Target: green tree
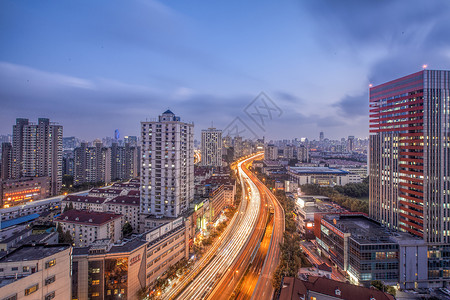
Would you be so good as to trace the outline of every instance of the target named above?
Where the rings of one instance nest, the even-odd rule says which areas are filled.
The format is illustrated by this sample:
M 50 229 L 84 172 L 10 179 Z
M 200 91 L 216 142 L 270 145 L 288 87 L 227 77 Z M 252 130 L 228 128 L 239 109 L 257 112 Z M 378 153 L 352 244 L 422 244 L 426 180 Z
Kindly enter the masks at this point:
M 133 231 L 132 225 L 128 222 L 126 222 L 123 227 L 122 230 L 123 236 L 126 237 L 131 235 Z
M 72 202 L 69 202 L 69 204 L 65 206 L 64 211 L 63 209 L 63 213 L 64 213 L 70 210 L 74 209 L 73 204 Z

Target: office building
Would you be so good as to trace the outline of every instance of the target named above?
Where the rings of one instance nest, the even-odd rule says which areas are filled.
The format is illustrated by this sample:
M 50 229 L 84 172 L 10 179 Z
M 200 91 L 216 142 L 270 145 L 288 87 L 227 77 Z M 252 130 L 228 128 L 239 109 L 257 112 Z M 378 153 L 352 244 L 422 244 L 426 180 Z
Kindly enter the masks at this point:
M 189 203 L 193 201 L 194 191 L 194 125 L 190 123 L 181 122 L 180 117 L 176 116 L 173 112 L 166 110 L 156 121 L 141 122 L 142 159 L 141 170 L 141 213 L 145 215 L 173 217 L 177 217 L 189 208 Z
M 222 166 L 222 131 L 214 128 L 210 128 L 206 130 L 202 130 L 201 143 L 201 166 L 210 166 L 215 167 Z
M 13 127 L 12 162 L 11 167 L 11 178 L 16 179 L 24 177 L 50 177 L 51 189 L 51 194 L 54 195 L 59 193 L 62 183 L 62 141 L 63 127 L 50 122 L 50 119 L 39 118 L 37 124 L 30 123 L 28 119 L 16 119 L 16 123 Z
M 298 185 L 309 184 L 318 184 L 322 186 L 327 186 L 344 185 L 350 183 L 358 183 L 362 181 L 360 176 L 343 170 L 326 167 L 288 167 L 289 180 L 298 184 Z
M 441 286 L 450 280 L 450 180 L 449 140 L 450 130 L 448 125 L 450 117 L 449 105 L 450 71 L 422 70 L 422 71 L 370 88 L 370 145 L 369 166 L 370 188 L 370 216 L 389 228 L 407 232 L 422 239 L 428 244 L 428 253 L 420 258 L 428 261 L 428 283 L 418 279 L 416 286 Z
M 71 255 L 72 249 L 69 245 L 63 244 L 50 245 L 38 244 L 32 245 L 25 245 L 18 248 L 0 258 L 0 294 L 2 299 L 43 299 L 47 300 L 54 299 L 71 299 L 70 295 L 71 285 Z

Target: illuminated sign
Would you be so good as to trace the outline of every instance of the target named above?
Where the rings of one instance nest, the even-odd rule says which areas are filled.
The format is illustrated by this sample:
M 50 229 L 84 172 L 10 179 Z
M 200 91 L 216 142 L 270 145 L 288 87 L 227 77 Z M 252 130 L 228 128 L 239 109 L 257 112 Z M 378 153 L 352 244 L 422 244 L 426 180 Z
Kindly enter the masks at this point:
M 140 261 L 141 260 L 141 256 L 139 253 L 138 255 L 130 259 L 130 266 Z

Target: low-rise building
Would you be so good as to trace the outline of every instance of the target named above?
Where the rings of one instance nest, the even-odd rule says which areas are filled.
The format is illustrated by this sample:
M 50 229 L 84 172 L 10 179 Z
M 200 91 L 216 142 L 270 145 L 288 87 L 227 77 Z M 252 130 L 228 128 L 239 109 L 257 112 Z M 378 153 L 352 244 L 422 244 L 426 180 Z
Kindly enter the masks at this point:
M 123 215 L 123 221 L 122 228 L 125 222 L 127 222 L 132 226 L 133 232 L 137 233 L 139 230 L 139 219 L 140 199 L 136 197 L 127 195 L 125 196 L 118 196 L 110 200 L 105 203 L 105 210 L 109 212 L 114 212 L 114 213 Z
M 99 212 L 103 212 L 105 209 L 105 201 L 108 200 L 104 197 L 83 196 L 77 195 L 67 195 L 62 201 L 61 209 L 63 210 L 68 206 L 72 205 L 72 208 L 78 210 L 86 210 Z
M 28 202 L 43 199 L 50 196 L 51 192 L 50 181 L 50 177 L 27 177 L 27 178 L 0 180 L 0 208 L 6 208 L 24 204 Z
M 113 244 L 109 241 L 100 240 L 88 247 L 73 248 L 73 254 L 72 271 L 73 269 L 71 299 L 85 300 L 92 299 L 138 299 L 138 291 L 146 286 L 146 282 L 145 273 L 147 242 L 139 238 L 120 243 Z
M 97 212 L 74 210 L 70 210 L 63 213 L 55 219 L 56 224 L 61 227 L 64 232 L 69 231 L 72 236 L 75 247 L 83 247 L 92 245 L 97 240 L 108 239 L 112 242 L 118 241 L 122 236 L 123 215 L 112 213 Z
M 295 182 L 299 185 L 308 184 L 318 184 L 321 186 L 326 186 L 345 185 L 349 183 L 358 183 L 362 181 L 361 177 L 357 174 L 350 173 L 350 172 L 338 169 L 334 169 L 326 167 L 288 167 L 289 180 Z
M 322 277 L 310 276 L 307 281 L 292 277 L 285 277 L 281 284 L 281 291 L 279 300 L 296 300 L 300 299 L 309 300 L 340 300 L 344 299 L 349 300 L 395 300 L 395 297 L 392 295 L 373 288 L 368 288 L 354 285 Z
M 43 299 L 47 300 L 54 299 L 72 299 L 70 294 L 71 286 L 71 255 L 72 249 L 70 245 L 62 244 L 50 245 L 36 244 L 34 245 L 24 245 L 4 256 L 0 258 L 0 294 L 2 299 Z

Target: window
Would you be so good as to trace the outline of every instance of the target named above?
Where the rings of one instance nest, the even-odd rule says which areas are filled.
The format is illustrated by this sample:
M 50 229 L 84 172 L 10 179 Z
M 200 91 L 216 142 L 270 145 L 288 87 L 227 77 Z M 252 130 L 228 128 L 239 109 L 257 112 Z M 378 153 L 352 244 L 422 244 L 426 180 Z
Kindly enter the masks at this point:
M 14 271 L 18 271 L 18 267 L 12 267 L 11 270 Z
M 56 264 L 56 259 L 52 259 L 54 260 L 51 260 L 45 263 L 45 267 L 46 269 L 52 267 Z
M 45 285 L 48 285 L 54 282 L 55 282 L 55 275 L 48 277 L 45 281 Z
M 92 283 L 92 285 L 99 285 L 100 284 L 100 280 L 93 280 Z
M 39 284 L 35 284 L 37 285 L 34 285 L 26 289 L 25 290 L 25 296 L 29 295 L 37 291 L 39 287 Z
M 93 268 L 92 271 L 92 273 L 100 273 L 100 268 Z
M 17 294 L 13 295 L 12 295 L 2 299 L 3 300 L 17 300 Z
M 29 272 L 30 271 L 30 267 L 26 266 L 23 267 L 23 272 Z
M 55 298 L 55 291 L 52 292 L 47 294 L 44 299 L 46 300 L 50 300 Z
M 92 292 L 92 297 L 99 297 L 99 292 L 94 292 L 93 294 Z

